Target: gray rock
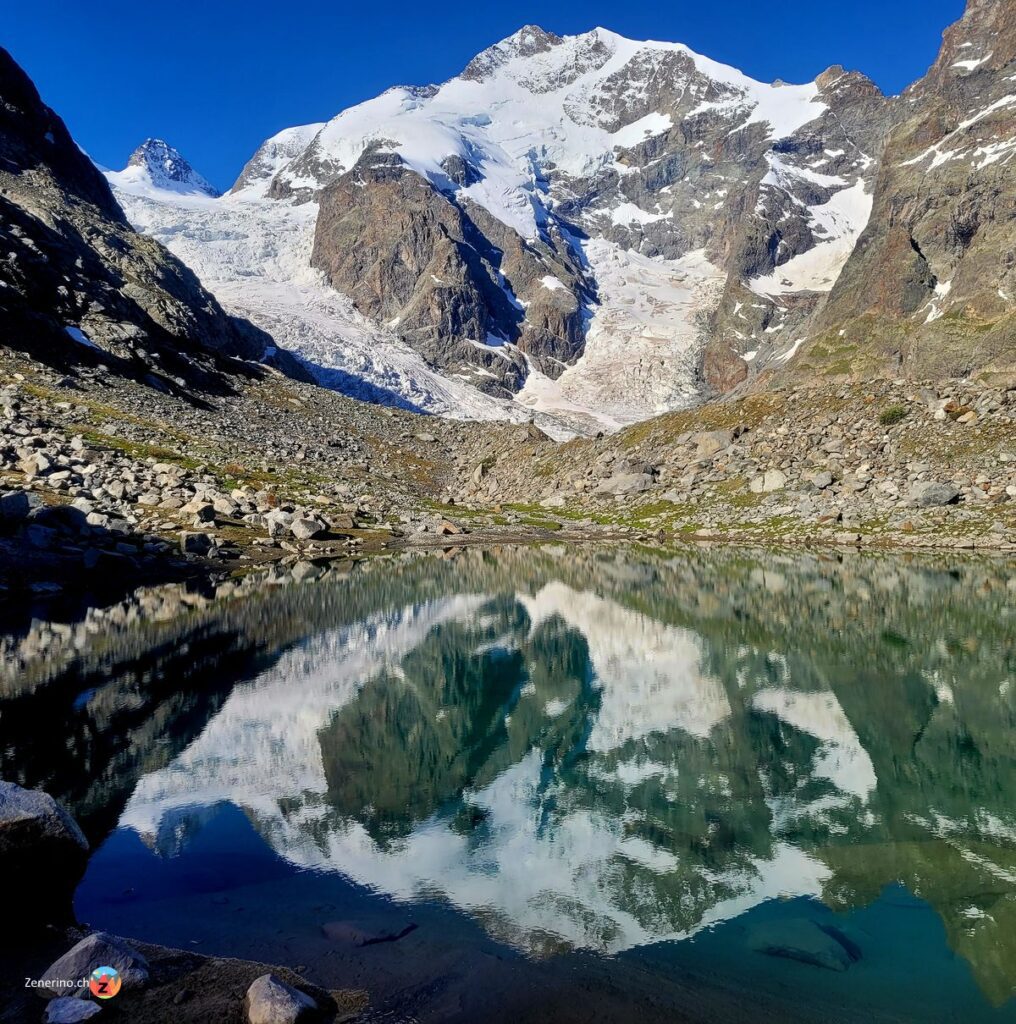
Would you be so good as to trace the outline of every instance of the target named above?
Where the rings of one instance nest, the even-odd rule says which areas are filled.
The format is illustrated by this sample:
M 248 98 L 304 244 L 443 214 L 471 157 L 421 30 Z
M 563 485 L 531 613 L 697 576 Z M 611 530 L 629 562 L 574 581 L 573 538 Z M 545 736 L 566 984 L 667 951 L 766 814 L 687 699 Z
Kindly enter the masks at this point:
M 289 532 L 290 525 L 293 519 L 292 514 L 276 509 L 266 513 L 264 517 L 265 527 L 270 537 L 280 537 Z
M 85 836 L 70 814 L 51 797 L 42 791 L 25 789 L 13 783 L 0 781 L 0 875 L 8 879 L 17 879 L 17 885 L 7 885 L 5 901 L 5 920 L 32 920 L 42 923 L 70 918 L 73 891 L 84 870 L 89 846 Z
M 695 433 L 691 439 L 697 446 L 696 454 L 700 458 L 708 458 L 729 447 L 733 440 L 733 432 L 728 429 Z
M 42 991 L 57 995 L 67 994 L 66 984 L 82 978 L 87 978 L 97 967 L 112 966 L 119 972 L 124 989 L 135 989 L 143 987 L 149 981 L 149 965 L 145 958 L 121 939 L 104 932 L 96 932 L 83 939 L 50 966 L 40 979 L 44 984 Z M 87 988 L 78 989 L 78 998 L 84 998 L 89 993 Z
M 307 994 L 285 983 L 273 974 L 265 974 L 256 979 L 250 986 L 245 997 L 245 1008 L 248 1024 L 295 1024 L 312 1019 L 316 1016 L 318 1009 L 316 1002 Z
M 653 486 L 653 477 L 648 474 L 621 474 L 602 481 L 598 486 L 595 493 L 603 495 L 627 495 L 645 492 Z
M 308 540 L 322 535 L 327 532 L 327 528 L 325 524 L 319 520 L 308 517 L 299 517 L 292 520 L 290 527 L 290 531 L 298 540 Z
M 24 521 L 34 509 L 41 505 L 41 499 L 36 495 L 21 491 L 12 491 L 0 495 L 0 520 L 16 523 Z
M 920 482 L 913 485 L 910 491 L 910 500 L 919 507 L 931 507 L 948 505 L 957 501 L 960 492 L 957 488 L 950 484 L 931 482 Z
M 826 489 L 832 485 L 834 481 L 832 474 L 827 471 L 822 471 L 813 475 L 811 481 L 814 487 L 820 490 Z
M 750 489 L 753 493 L 770 493 L 782 490 L 786 487 L 787 479 L 784 473 L 779 470 L 770 470 L 762 474 L 758 475 L 751 480 L 749 485 Z
M 65 996 L 61 996 L 48 1003 L 44 1018 L 45 1024 L 74 1024 L 91 1019 L 103 1011 L 101 1006 L 96 1003 L 86 999 Z

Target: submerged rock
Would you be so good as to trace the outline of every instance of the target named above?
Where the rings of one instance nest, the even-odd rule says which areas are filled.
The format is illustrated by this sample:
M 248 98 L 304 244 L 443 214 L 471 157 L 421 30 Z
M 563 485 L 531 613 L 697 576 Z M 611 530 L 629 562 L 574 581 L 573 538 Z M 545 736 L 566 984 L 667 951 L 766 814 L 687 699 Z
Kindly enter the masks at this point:
M 765 922 L 754 926 L 749 933 L 748 944 L 752 950 L 768 955 L 792 960 L 818 967 L 843 972 L 862 957 L 859 948 L 838 930 L 830 926 L 823 926 L 809 919 L 793 919 Z

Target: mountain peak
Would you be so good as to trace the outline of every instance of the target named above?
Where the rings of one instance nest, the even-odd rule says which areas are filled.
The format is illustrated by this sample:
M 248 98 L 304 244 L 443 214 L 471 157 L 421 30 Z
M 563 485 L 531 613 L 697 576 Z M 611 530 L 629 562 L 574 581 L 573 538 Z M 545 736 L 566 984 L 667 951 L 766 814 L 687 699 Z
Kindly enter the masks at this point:
M 148 178 L 151 186 L 157 189 L 182 193 L 197 193 L 216 198 L 220 193 L 188 163 L 178 151 L 162 139 L 148 138 L 134 150 L 128 161 L 128 169 L 121 173 L 128 174 L 133 167 L 137 169 L 133 176 L 140 175 Z
M 468 80 L 479 80 L 509 61 L 519 57 L 530 57 L 550 50 L 563 42 L 563 38 L 536 25 L 525 25 L 510 36 L 485 49 L 472 59 L 462 73 L 461 77 Z

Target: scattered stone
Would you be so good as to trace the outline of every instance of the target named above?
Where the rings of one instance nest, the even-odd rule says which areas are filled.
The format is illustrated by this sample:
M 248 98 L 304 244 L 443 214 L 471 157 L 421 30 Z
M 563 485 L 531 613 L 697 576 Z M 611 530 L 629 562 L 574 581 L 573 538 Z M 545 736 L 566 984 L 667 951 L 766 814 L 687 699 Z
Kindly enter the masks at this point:
M 313 1019 L 317 1015 L 318 1009 L 316 1002 L 308 995 L 282 981 L 273 974 L 265 974 L 254 981 L 247 991 L 244 1003 L 248 1024 L 296 1024 Z

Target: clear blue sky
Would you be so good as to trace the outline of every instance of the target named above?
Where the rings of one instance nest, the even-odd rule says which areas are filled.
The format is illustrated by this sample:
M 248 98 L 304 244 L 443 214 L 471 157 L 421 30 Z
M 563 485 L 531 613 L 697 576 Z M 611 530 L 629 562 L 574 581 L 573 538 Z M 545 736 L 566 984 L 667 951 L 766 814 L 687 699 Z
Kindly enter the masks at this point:
M 453 3 L 322 0 L 152 0 L 0 0 L 0 42 L 33 77 L 44 98 L 65 120 L 79 143 L 99 162 L 119 169 L 135 146 L 147 136 L 164 137 L 216 185 L 227 188 L 259 141 L 285 127 L 321 120 L 392 85 L 437 83 L 457 73 L 474 53 L 530 22 L 564 35 L 601 25 L 632 38 L 678 41 L 762 80 L 808 81 L 835 62 L 868 73 L 885 91 L 896 93 L 925 72 L 937 53 L 943 29 L 963 14 L 964 0 L 626 0 L 577 0 Z

